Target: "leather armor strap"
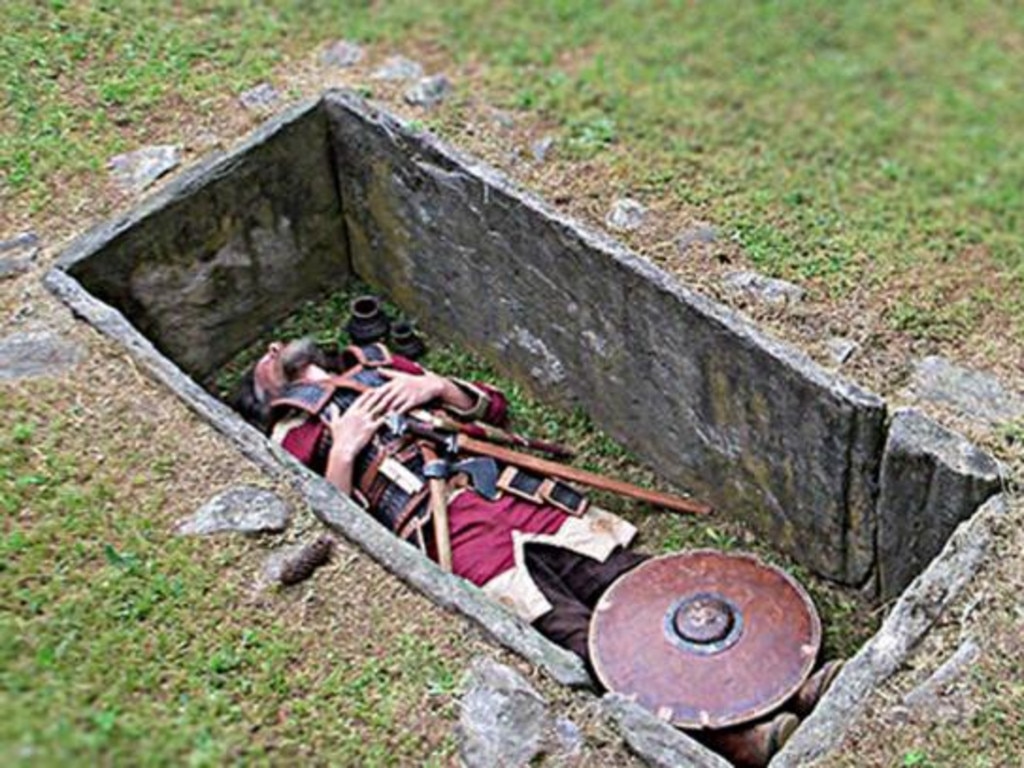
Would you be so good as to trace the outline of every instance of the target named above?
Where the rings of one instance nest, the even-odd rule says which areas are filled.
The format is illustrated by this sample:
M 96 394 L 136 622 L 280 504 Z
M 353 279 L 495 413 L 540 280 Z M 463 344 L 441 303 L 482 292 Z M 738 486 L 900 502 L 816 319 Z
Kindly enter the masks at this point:
M 359 379 L 367 369 L 361 365 L 355 365 L 343 374 L 312 382 L 298 382 L 287 385 L 280 396 L 271 401 L 271 411 L 286 408 L 294 408 L 313 415 L 319 415 L 327 406 L 338 389 L 353 391 L 360 394 L 376 387 Z
M 290 384 L 284 389 L 280 396 L 271 401 L 270 407 L 272 412 L 282 408 L 294 408 L 315 415 L 319 414 L 326 406 L 332 397 L 337 386 L 329 380 L 322 382 L 302 382 Z
M 497 487 L 502 491 L 539 505 L 547 504 L 576 517 L 581 517 L 587 510 L 589 502 L 585 496 L 570 485 L 558 479 L 535 474 L 519 467 L 508 465 L 502 472 L 497 482 Z
M 413 515 L 406 527 L 401 538 L 411 543 L 426 554 L 428 551 L 428 545 L 424 533 L 424 529 L 429 528 L 431 521 L 429 513 Z
M 429 506 L 424 503 L 429 493 L 429 489 L 425 486 L 422 490 L 412 496 L 395 520 L 395 531 L 399 538 L 406 539 L 418 528 L 422 528 L 430 519 Z
M 468 409 L 461 409 L 450 404 L 443 405 L 445 409 L 460 419 L 465 421 L 484 420 L 491 406 L 492 398 L 487 391 L 473 383 L 459 378 L 452 378 L 451 381 L 465 394 L 471 398 L 472 404 Z
M 378 504 L 383 493 L 388 485 L 387 481 L 379 483 L 381 466 L 387 459 L 393 458 L 403 465 L 407 465 L 418 454 L 418 448 L 415 444 L 411 444 L 405 439 L 398 439 L 378 446 L 378 449 L 370 462 L 359 478 L 358 486 L 373 506 Z
M 358 380 L 357 376 L 365 370 L 362 365 L 357 365 L 347 370 L 341 375 L 333 376 L 327 380 L 332 387 L 354 391 L 360 394 L 375 387 Z
M 393 361 L 393 357 L 389 349 L 382 342 L 369 345 L 361 346 L 354 345 L 346 347 L 341 354 L 343 365 L 346 370 L 357 365 L 366 368 L 389 366 Z
M 386 488 L 386 483 L 374 485 L 379 476 L 380 465 L 389 457 L 383 448 L 377 451 L 359 478 L 358 487 L 367 499 L 370 505 L 374 507 L 379 504 L 381 496 Z

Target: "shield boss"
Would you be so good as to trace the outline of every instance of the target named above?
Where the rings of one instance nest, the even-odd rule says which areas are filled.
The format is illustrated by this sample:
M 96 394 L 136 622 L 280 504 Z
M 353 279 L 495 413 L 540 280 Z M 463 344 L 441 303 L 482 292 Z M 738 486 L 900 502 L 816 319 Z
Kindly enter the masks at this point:
M 686 729 L 721 728 L 750 721 L 778 708 L 795 693 L 814 667 L 821 640 L 821 624 L 813 604 L 804 589 L 783 571 L 748 555 L 701 550 L 652 558 L 616 580 L 599 601 L 591 620 L 588 645 L 597 676 L 608 690 L 630 697 L 665 721 Z

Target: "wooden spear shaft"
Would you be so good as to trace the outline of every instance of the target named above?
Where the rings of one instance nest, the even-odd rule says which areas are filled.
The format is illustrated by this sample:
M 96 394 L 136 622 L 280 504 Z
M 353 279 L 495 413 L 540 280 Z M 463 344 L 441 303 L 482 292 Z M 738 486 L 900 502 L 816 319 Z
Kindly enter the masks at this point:
M 669 494 L 648 490 L 632 484 L 608 478 L 598 474 L 519 452 L 457 433 L 456 444 L 459 451 L 491 457 L 499 461 L 542 474 L 632 498 L 675 511 L 690 514 L 709 514 L 712 510 L 711 505 Z
M 470 437 L 483 438 L 490 442 L 540 451 L 560 459 L 572 459 L 575 453 L 568 447 L 558 444 L 531 438 L 508 431 L 480 421 L 463 423 L 441 412 L 418 409 L 410 412 L 410 417 L 440 429 L 464 434 Z

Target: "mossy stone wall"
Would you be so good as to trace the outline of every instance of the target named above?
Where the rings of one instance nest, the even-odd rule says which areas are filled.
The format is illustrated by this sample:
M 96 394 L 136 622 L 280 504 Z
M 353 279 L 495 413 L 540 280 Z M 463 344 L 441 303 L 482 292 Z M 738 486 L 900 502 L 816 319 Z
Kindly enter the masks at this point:
M 102 226 L 85 237 L 63 258 L 71 274 L 86 284 L 94 295 L 127 313 L 136 326 L 189 373 L 203 380 L 257 337 L 262 330 L 294 311 L 301 301 L 344 284 L 351 274 L 325 121 L 318 101 L 299 107 L 270 122 L 227 157 L 214 158 L 184 175 L 130 215 Z M 90 258 L 77 259 L 79 253 L 92 253 Z
M 581 404 L 600 427 L 631 447 L 665 477 L 715 504 L 721 514 L 748 519 L 753 528 L 820 574 L 849 584 L 865 581 L 874 565 L 874 509 L 885 416 L 883 401 L 825 372 L 803 355 L 764 336 L 743 318 L 679 285 L 676 280 L 616 245 L 567 221 L 539 201 L 511 187 L 502 177 L 343 95 L 330 93 L 326 98 L 354 267 L 363 278 L 380 287 L 437 334 L 475 348 L 545 399 L 567 405 Z

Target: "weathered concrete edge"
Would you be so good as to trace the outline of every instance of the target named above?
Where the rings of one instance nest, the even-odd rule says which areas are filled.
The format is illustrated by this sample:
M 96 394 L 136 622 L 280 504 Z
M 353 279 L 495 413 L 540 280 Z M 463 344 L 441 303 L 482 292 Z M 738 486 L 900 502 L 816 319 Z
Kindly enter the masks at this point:
M 863 408 L 884 409 L 886 405 L 883 398 L 826 370 L 801 350 L 766 334 L 751 321 L 721 304 L 686 287 L 679 280 L 626 247 L 615 239 L 559 212 L 539 197 L 517 185 L 501 172 L 477 158 L 463 153 L 430 133 L 418 131 L 396 116 L 370 105 L 357 93 L 348 89 L 328 89 L 322 99 L 335 100 L 364 119 L 376 121 L 386 131 L 398 130 L 415 138 L 423 145 L 475 177 L 483 184 L 493 187 L 577 236 L 590 247 L 605 254 L 623 266 L 717 322 L 740 338 L 763 349 L 793 369 L 835 395 Z
M 594 688 L 594 683 L 580 658 L 556 645 L 506 609 L 488 598 L 472 584 L 445 573 L 411 546 L 400 541 L 367 516 L 365 512 L 245 422 L 227 406 L 213 397 L 158 351 L 153 344 L 130 324 L 123 314 L 89 294 L 80 283 L 58 266 L 45 273 L 42 283 L 78 316 L 124 347 L 149 375 L 164 385 L 238 447 L 243 454 L 276 479 L 287 481 L 303 494 L 320 521 L 347 538 L 391 572 L 441 606 L 459 612 L 483 628 L 493 639 L 547 672 L 558 682 L 574 688 Z
M 995 530 L 1008 508 L 1005 495 L 999 493 L 983 504 L 973 516 L 959 525 L 941 552 L 905 591 L 878 631 L 844 667 L 830 690 L 770 765 L 774 768 L 795 768 L 824 757 L 839 745 L 864 708 L 872 691 L 897 671 L 920 641 L 979 571 L 993 543 Z
M 705 747 L 682 731 L 656 717 L 641 706 L 619 694 L 608 693 L 602 697 L 601 706 L 605 714 L 617 724 L 623 737 L 631 749 L 653 766 L 660 768 L 676 768 L 681 765 L 690 768 L 729 768 L 731 763 Z
M 303 101 L 258 126 L 242 142 L 226 151 L 216 153 L 188 168 L 162 188 L 122 214 L 105 220 L 78 236 L 62 252 L 53 266 L 69 272 L 78 264 L 102 249 L 119 236 L 160 211 L 176 200 L 185 198 L 223 178 L 229 177 L 247 154 L 265 143 L 285 127 L 302 120 L 322 109 L 323 99 L 319 97 Z

